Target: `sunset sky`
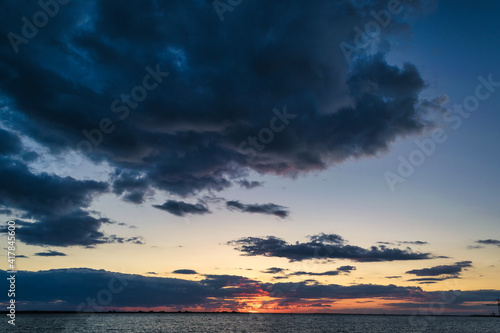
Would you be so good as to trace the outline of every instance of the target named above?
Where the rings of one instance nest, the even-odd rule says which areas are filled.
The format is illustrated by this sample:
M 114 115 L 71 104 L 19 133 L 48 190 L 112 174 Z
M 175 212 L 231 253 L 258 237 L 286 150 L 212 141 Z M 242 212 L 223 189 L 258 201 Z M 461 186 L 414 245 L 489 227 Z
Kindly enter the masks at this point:
M 406 0 L 270 1 L 236 0 L 151 1 L 3 0 L 0 17 L 0 147 L 0 214 L 4 233 L 9 219 L 16 222 L 17 301 L 20 310 L 67 310 L 90 311 L 127 310 L 442 314 L 489 314 L 496 309 L 483 306 L 500 297 L 500 172 L 500 128 L 499 1 Z M 3 276 L 7 275 L 7 235 L 2 238 Z

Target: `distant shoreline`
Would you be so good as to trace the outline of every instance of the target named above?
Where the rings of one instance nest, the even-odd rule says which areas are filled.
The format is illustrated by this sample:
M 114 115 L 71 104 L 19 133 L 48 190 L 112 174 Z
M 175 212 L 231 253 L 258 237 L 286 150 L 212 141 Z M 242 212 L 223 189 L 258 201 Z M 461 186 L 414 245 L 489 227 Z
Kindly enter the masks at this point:
M 123 311 L 91 312 L 65 311 L 47 311 L 29 310 L 27 311 L 16 311 L 16 314 L 79 314 L 83 315 L 90 314 L 217 314 L 250 315 L 314 315 L 337 316 L 389 316 L 410 317 L 414 316 L 419 317 L 477 317 L 500 318 L 499 316 L 483 315 L 423 315 L 415 314 L 417 315 L 407 314 L 363 314 L 341 313 L 259 313 L 223 311 L 221 312 L 204 312 L 182 311 L 129 311 L 131 312 Z M 1 314 L 7 314 L 7 311 L 0 311 Z

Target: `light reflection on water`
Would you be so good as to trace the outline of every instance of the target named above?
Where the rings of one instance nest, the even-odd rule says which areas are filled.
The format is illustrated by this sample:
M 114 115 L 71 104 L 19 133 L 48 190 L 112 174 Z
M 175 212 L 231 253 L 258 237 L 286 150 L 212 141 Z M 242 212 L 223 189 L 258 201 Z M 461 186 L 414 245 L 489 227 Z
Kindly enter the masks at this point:
M 233 332 L 245 333 L 286 332 L 310 332 L 379 333 L 383 332 L 392 333 L 416 333 L 433 332 L 446 333 L 467 332 L 496 333 L 500 332 L 500 318 L 454 317 L 422 317 L 388 316 L 330 315 L 257 314 L 157 314 L 144 313 L 140 314 L 21 314 L 17 316 L 15 328 L 8 324 L 5 317 L 0 326 L 0 331 L 5 332 L 86 332 L 180 332 L 184 333 Z

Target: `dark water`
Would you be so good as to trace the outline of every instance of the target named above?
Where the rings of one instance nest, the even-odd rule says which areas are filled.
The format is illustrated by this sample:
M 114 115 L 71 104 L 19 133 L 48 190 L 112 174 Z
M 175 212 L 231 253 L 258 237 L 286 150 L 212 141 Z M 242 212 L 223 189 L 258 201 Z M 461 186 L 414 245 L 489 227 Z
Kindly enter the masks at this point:
M 432 332 L 449 333 L 463 332 L 472 333 L 500 333 L 500 318 L 448 317 L 421 317 L 387 316 L 329 315 L 249 314 L 146 314 L 22 314 L 17 316 L 15 327 L 7 323 L 7 317 L 3 318 L 0 328 L 1 332 L 99 332 L 180 332 L 184 333 L 193 332 L 244 332 L 249 333 L 280 332 L 307 332 L 314 333 L 318 332 L 371 333 L 387 332 L 402 333 Z

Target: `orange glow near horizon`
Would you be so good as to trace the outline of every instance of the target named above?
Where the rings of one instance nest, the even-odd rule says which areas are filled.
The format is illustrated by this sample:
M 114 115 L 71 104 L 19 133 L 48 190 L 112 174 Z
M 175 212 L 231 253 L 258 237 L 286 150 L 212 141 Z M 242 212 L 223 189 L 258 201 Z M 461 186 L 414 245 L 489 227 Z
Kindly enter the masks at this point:
M 228 300 L 219 300 L 213 299 L 214 306 L 201 307 L 203 306 L 171 307 L 165 306 L 148 308 L 140 307 L 108 308 L 107 311 L 111 310 L 133 312 L 204 312 L 233 312 L 263 314 L 282 313 L 313 314 L 311 313 L 338 314 L 387 314 L 432 315 L 442 315 L 451 313 L 472 314 L 488 314 L 489 310 L 482 308 L 483 303 L 473 302 L 467 302 L 462 305 L 472 308 L 454 309 L 448 309 L 444 303 L 424 302 L 426 303 L 409 302 L 402 300 L 390 300 L 375 298 L 336 300 L 324 299 L 301 300 L 287 301 L 287 299 L 283 299 L 266 296 L 258 296 L 247 298 L 235 298 Z M 409 308 L 403 308 L 396 306 L 404 302 Z

